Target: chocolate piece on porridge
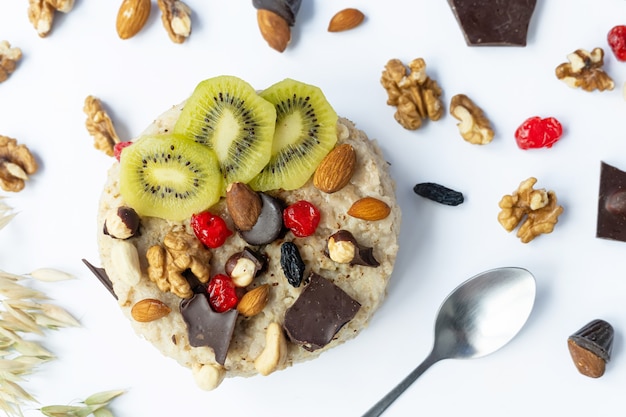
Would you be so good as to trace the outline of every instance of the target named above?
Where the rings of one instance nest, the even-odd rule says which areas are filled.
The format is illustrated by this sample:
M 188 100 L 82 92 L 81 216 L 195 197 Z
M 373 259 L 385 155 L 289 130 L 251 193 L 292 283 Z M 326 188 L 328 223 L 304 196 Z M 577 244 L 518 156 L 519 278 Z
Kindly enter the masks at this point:
M 537 0 L 447 0 L 464 34 L 466 42 L 469 46 L 489 45 L 514 46 L 526 46 L 528 28 Z
M 616 240 L 626 242 L 626 172 L 620 170 L 602 161 L 601 166 L 598 207 L 596 237 L 605 239 Z
M 313 351 L 321 348 L 328 344 L 342 327 L 355 316 L 360 307 L 359 303 L 351 297 L 338 286 L 318 274 L 312 273 L 309 282 L 296 301 L 285 313 L 284 328 L 291 341 L 300 344 L 307 350 Z
M 180 310 L 187 327 L 190 345 L 193 347 L 210 346 L 214 351 L 216 361 L 222 365 L 224 364 L 234 329 L 238 313 L 236 308 L 223 313 L 218 313 L 212 310 L 207 297 L 203 294 L 195 294 L 189 299 L 183 300 L 180 305 Z
M 89 262 L 85 259 L 82 259 L 83 262 L 105 287 L 116 299 L 118 298 L 113 289 L 112 283 L 107 274 L 104 268 L 100 268 L 96 267 Z

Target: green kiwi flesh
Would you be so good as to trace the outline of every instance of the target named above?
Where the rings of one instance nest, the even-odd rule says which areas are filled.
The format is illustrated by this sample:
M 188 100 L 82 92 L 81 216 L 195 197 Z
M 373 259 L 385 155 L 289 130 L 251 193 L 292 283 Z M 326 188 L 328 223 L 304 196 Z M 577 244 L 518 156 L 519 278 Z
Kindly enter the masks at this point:
M 208 79 L 200 82 L 184 105 L 181 114 L 174 127 L 173 132 L 184 136 L 213 149 L 219 161 L 222 175 L 226 184 L 234 182 L 249 182 L 269 161 L 276 120 L 276 112 L 273 105 L 260 97 L 251 85 L 235 76 L 225 75 Z
M 260 93 L 261 97 L 274 104 L 276 111 L 276 126 L 272 144 L 270 161 L 257 176 L 250 181 L 249 186 L 258 191 L 265 191 L 281 189 L 290 190 L 302 187 L 310 178 L 321 161 L 335 145 L 337 140 L 336 127 L 338 116 L 318 87 L 290 79 L 286 79 L 271 86 Z
M 126 203 L 140 215 L 156 217 L 174 221 L 183 220 L 210 207 L 219 201 L 224 189 L 223 182 L 217 157 L 211 149 L 195 142 L 173 134 L 141 137 L 131 145 L 123 149 L 120 158 L 120 192 Z

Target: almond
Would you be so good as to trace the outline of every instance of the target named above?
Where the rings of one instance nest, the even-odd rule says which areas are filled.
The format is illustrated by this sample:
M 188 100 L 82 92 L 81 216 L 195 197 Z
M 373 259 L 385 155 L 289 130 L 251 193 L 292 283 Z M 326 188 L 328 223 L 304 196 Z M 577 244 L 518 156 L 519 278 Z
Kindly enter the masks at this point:
M 247 317 L 253 316 L 261 312 L 265 307 L 268 301 L 269 289 L 269 284 L 264 284 L 249 291 L 242 297 L 237 306 L 237 309 L 239 313 Z
M 316 188 L 327 193 L 333 193 L 339 190 L 348 184 L 353 174 L 356 163 L 356 154 L 354 148 L 349 144 L 341 144 L 336 147 L 325 157 L 317 168 L 313 180 L 314 184 Z
M 131 314 L 134 319 L 139 322 L 148 322 L 156 320 L 166 316 L 171 312 L 171 309 L 163 302 L 157 299 L 147 298 L 149 299 L 144 299 L 134 304 L 131 310 Z
M 262 209 L 262 201 L 258 193 L 257 193 L 244 183 L 237 182 L 231 184 L 227 187 L 226 198 L 227 207 L 231 217 L 236 227 L 242 231 L 247 231 L 251 229 L 257 221 Z
M 151 0 L 123 0 L 117 15 L 116 28 L 118 35 L 121 39 L 127 39 L 136 35 L 143 27 L 146 23 L 151 11 Z
M 288 22 L 281 16 L 269 10 L 263 9 L 259 9 L 257 12 L 257 20 L 260 31 L 263 37 L 272 48 L 280 52 L 285 50 L 291 39 L 291 31 Z
M 356 27 L 361 24 L 364 19 L 364 14 L 360 10 L 352 8 L 347 8 L 340 11 L 333 16 L 330 21 L 328 28 L 328 32 L 338 32 L 347 30 L 352 29 Z
M 388 204 L 374 197 L 365 197 L 353 203 L 348 212 L 350 216 L 364 220 L 373 221 L 381 220 L 387 217 L 390 213 L 391 209 Z

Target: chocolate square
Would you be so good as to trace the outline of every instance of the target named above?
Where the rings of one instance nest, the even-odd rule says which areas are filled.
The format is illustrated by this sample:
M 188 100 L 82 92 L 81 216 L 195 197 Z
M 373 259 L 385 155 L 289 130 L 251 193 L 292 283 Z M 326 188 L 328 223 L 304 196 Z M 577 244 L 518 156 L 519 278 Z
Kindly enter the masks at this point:
M 300 344 L 309 351 L 313 351 L 323 347 L 328 344 L 342 327 L 355 316 L 361 305 L 335 284 L 319 275 L 312 273 L 308 284 L 294 303 L 286 312 L 283 326 L 288 336 L 292 342 Z
M 602 161 L 601 166 L 598 206 L 596 237 L 626 242 L 626 172 L 620 170 Z
M 238 313 L 236 309 L 232 309 L 223 313 L 215 312 L 210 306 L 207 295 L 201 294 L 194 294 L 191 298 L 183 300 L 180 305 L 180 311 L 187 326 L 189 342 L 192 347 L 196 347 L 207 346 L 212 348 L 214 352 L 216 361 L 222 365 L 224 364 L 232 337 Z
M 527 33 L 529 24 L 536 5 L 536 0 L 447 0 L 464 34 L 466 42 L 469 46 L 482 45 L 500 45 L 525 46 L 527 41 Z

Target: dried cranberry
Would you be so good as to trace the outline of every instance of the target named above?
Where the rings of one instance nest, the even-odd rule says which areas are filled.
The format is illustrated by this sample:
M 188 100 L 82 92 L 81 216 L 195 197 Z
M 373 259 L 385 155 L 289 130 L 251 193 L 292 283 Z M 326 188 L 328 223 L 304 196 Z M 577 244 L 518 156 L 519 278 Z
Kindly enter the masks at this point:
M 308 201 L 301 200 L 287 207 L 283 212 L 283 221 L 285 226 L 291 230 L 296 237 L 304 237 L 312 235 L 315 231 L 320 221 L 320 210 Z
M 201 213 L 193 215 L 191 219 L 191 226 L 197 238 L 206 246 L 214 249 L 220 247 L 233 232 L 228 228 L 224 220 L 219 216 L 206 211 Z
M 550 148 L 553 144 L 559 140 L 562 134 L 562 126 L 558 120 L 552 117 L 543 119 L 537 116 L 528 119 L 515 131 L 515 136 L 518 146 L 522 149 L 539 148 L 543 147 Z
M 119 142 L 114 145 L 114 156 L 117 160 L 119 163 L 120 159 L 121 153 L 123 149 L 133 144 L 132 143 L 131 141 L 126 141 L 124 142 Z
M 236 307 L 238 300 L 235 286 L 231 278 L 224 274 L 216 274 L 209 282 L 207 289 L 209 297 L 209 303 L 214 311 L 221 313 Z
M 607 37 L 608 43 L 617 59 L 620 61 L 626 61 L 626 25 L 619 25 L 612 28 L 609 32 Z

